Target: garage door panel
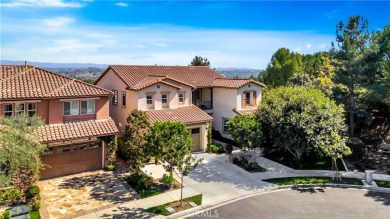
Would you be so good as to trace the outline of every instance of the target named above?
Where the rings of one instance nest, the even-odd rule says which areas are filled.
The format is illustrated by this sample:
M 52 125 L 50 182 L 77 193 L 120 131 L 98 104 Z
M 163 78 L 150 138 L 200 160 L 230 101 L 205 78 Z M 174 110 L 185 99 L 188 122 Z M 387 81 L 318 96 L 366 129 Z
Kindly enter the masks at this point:
M 200 128 L 192 128 L 191 130 L 190 128 L 191 134 L 191 138 L 192 138 L 194 143 L 192 151 L 194 152 L 196 151 L 200 151 Z
M 69 151 L 63 148 L 65 147 L 58 147 L 53 149 L 52 154 L 44 155 L 41 157 L 44 164 L 46 165 L 45 170 L 41 171 L 41 179 L 56 177 L 85 171 L 92 170 L 100 169 L 102 164 L 102 147 L 90 148 L 89 147 L 79 150 L 74 150 L 75 147 L 71 147 Z

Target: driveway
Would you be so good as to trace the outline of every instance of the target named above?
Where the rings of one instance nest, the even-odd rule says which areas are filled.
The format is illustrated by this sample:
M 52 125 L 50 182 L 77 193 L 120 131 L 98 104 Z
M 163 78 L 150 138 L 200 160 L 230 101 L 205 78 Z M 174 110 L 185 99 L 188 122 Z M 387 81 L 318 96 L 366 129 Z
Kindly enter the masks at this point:
M 125 187 L 121 178 L 116 176 L 113 172 L 99 170 L 97 171 L 93 171 L 41 181 L 38 183 L 41 189 L 42 196 L 44 199 L 48 213 L 51 218 L 59 218 L 80 213 L 94 209 L 108 207 L 128 201 L 135 200 L 138 196 L 134 191 Z
M 187 218 L 213 218 L 230 219 L 239 218 L 243 219 L 262 218 L 337 218 L 370 218 L 374 219 L 389 218 L 390 214 L 390 193 L 382 193 L 365 190 L 353 189 L 326 188 L 324 192 L 310 193 L 309 192 L 303 193 L 292 190 L 281 190 L 254 196 L 237 201 L 203 212 L 198 212 L 194 215 Z

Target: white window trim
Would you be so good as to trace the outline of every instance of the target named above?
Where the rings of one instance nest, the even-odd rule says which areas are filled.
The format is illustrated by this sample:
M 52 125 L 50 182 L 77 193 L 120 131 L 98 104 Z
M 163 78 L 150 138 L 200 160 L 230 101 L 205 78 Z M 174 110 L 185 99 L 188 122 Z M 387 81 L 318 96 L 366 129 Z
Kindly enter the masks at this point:
M 27 107 L 26 108 L 27 115 L 29 115 L 30 112 L 34 112 L 34 115 L 38 114 L 37 113 L 37 107 L 38 109 L 37 105 L 38 107 L 37 103 L 33 102 L 29 102 L 31 103 L 26 103 Z M 35 109 L 31 110 L 29 110 L 28 105 L 30 104 L 35 104 Z
M 185 91 L 179 91 L 178 94 L 178 103 L 180 104 L 184 104 L 185 102 L 185 98 L 186 94 L 185 96 Z M 180 94 L 183 94 L 183 101 L 180 101 Z
M 63 104 L 63 116 L 75 116 L 80 115 L 80 101 L 74 100 L 76 101 L 65 101 Z M 73 114 L 71 113 L 72 111 L 71 112 L 72 108 L 72 103 L 70 106 L 70 115 L 65 115 L 65 111 L 64 108 L 65 102 L 71 102 L 69 103 L 76 102 L 77 102 L 78 106 L 77 108 L 78 110 L 77 114 Z
M 95 100 L 80 100 L 79 103 L 79 114 L 82 115 L 90 115 L 95 114 L 95 110 L 96 104 Z M 87 102 L 87 113 L 82 113 L 81 110 L 81 102 Z M 93 106 L 94 104 L 93 111 L 92 113 L 88 113 L 88 109 L 89 105 L 88 103 L 91 101 L 93 101 Z
M 168 104 L 169 94 L 167 93 L 162 93 L 161 96 L 161 100 L 162 104 Z M 166 99 L 166 103 L 163 102 L 163 99 Z M 163 98 L 163 95 L 166 95 L 166 98 Z
M 154 100 L 153 96 L 155 95 L 150 94 L 146 94 L 146 104 L 149 105 L 153 105 L 154 101 Z M 148 100 L 151 100 L 151 103 L 148 103 Z M 150 98 L 152 99 L 148 99 L 148 96 L 152 97 Z
M 14 114 L 14 104 L 12 103 L 7 103 L 2 105 L 3 109 L 3 115 L 5 115 L 7 113 L 11 112 L 11 116 L 15 115 Z M 10 111 L 6 111 L 5 109 L 5 105 L 11 105 L 12 106 L 12 110 Z
M 225 130 L 225 120 L 226 122 L 230 119 L 228 118 L 222 117 L 222 132 L 225 134 L 230 134 L 226 131 Z

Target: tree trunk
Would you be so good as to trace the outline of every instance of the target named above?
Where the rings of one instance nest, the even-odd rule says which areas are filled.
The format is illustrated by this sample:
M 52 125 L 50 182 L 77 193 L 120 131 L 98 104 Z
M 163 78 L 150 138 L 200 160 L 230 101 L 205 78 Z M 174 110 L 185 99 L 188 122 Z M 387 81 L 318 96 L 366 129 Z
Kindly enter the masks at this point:
M 183 206 L 183 175 L 181 175 L 181 192 L 180 205 Z
M 350 121 L 350 137 L 354 137 L 355 133 L 355 124 L 354 120 L 355 110 L 355 98 L 354 89 L 352 86 L 351 90 L 350 99 L 349 117 Z

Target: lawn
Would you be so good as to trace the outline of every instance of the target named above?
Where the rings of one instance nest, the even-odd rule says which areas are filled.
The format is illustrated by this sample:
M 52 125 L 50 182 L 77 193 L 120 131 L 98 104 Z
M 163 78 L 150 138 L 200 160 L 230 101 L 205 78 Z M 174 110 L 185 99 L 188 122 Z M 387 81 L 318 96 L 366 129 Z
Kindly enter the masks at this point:
M 147 211 L 156 214 L 158 214 L 166 216 L 172 214 L 165 209 L 166 206 L 170 206 L 175 209 L 175 213 L 178 212 L 191 208 L 191 206 L 187 203 L 192 202 L 193 202 L 197 204 L 198 206 L 202 204 L 202 195 L 198 195 L 183 199 L 183 204 L 182 208 L 180 205 L 180 201 L 177 201 L 168 203 L 154 207 L 147 209 Z
M 379 187 L 390 188 L 390 182 L 389 181 L 385 181 L 375 180 L 375 182 Z
M 342 181 L 335 181 L 330 177 L 290 177 L 286 178 L 277 178 L 264 180 L 264 181 L 275 184 L 280 185 L 284 185 L 305 184 L 329 184 L 333 183 L 340 184 L 359 185 L 363 185 L 361 180 L 360 179 L 350 178 L 341 178 Z
M 276 151 L 268 154 L 265 154 L 264 157 L 284 165 L 293 169 L 302 170 L 332 170 L 332 162 L 331 158 L 327 157 L 318 158 L 313 156 L 313 157 L 304 156 L 300 161 L 296 160 L 292 154 L 287 152 Z M 345 169 L 340 159 L 337 160 L 337 165 L 340 171 L 345 171 Z
M 31 212 L 30 215 L 30 219 L 40 219 L 41 218 L 40 215 L 39 211 L 33 211 L 35 212 Z

